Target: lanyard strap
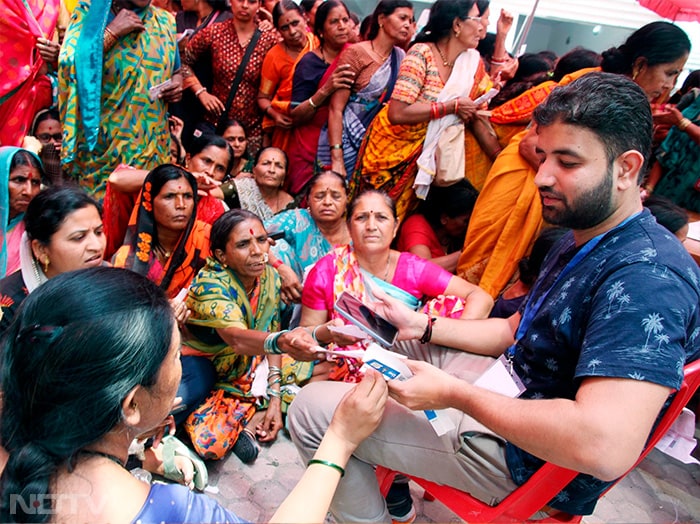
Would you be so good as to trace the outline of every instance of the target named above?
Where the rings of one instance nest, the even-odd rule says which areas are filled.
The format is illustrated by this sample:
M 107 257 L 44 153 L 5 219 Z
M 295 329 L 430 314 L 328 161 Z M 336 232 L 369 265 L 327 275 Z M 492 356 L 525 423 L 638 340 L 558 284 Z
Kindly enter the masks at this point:
M 535 299 L 543 279 L 539 279 L 529 295 L 515 336 L 516 343 L 510 346 L 506 353 L 509 360 L 514 357 L 516 344 L 525 334 L 534 320 L 542 305 L 556 284 L 561 280 L 590 253 L 595 249 L 605 236 L 623 227 L 641 213 L 636 213 L 629 217 L 612 229 L 598 235 L 594 237 L 581 247 L 581 248 L 556 277 L 549 287 L 546 289 Z

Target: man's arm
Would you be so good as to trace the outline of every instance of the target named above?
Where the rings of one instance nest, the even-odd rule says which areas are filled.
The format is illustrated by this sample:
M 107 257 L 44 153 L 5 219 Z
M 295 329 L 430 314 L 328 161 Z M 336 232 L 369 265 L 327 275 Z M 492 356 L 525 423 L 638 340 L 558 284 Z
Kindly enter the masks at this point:
M 426 363 L 408 361 L 415 376 L 404 382 L 389 381 L 390 395 L 411 409 L 431 409 L 451 407 L 461 410 L 513 444 L 542 459 L 608 481 L 613 480 L 624 474 L 634 463 L 640 455 L 656 418 L 670 392 L 670 388 L 647 382 L 629 379 L 596 377 L 584 379 L 574 400 L 558 399 L 513 399 L 467 383 Z

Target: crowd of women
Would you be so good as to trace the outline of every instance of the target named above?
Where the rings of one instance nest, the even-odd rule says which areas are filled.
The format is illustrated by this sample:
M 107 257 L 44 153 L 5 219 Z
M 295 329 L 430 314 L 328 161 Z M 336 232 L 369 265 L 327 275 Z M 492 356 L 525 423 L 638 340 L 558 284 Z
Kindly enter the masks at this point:
M 168 478 L 203 489 L 207 471 L 200 459 L 222 459 L 231 451 L 245 463 L 256 460 L 260 443 L 272 443 L 283 428 L 285 412 L 300 387 L 317 380 L 359 382 L 339 410 L 327 440 L 297 488 L 321 490 L 311 506 L 295 489 L 275 517 L 281 521 L 321 520 L 348 455 L 380 420 L 387 388 L 344 350 L 365 350 L 369 341 L 346 333 L 335 303 L 344 291 L 368 304 L 382 292 L 434 317 L 487 318 L 498 298 L 498 315 L 518 307 L 547 249 L 535 248 L 529 263 L 525 259 L 543 228 L 534 176 L 538 164 L 535 129 L 525 129 L 536 106 L 555 88 L 597 68 L 631 77 L 655 104 L 659 153 L 647 186 L 699 212 L 700 96 L 689 82 L 678 105 L 664 103 L 687 59 L 691 42 L 679 27 L 663 22 L 650 23 L 602 55 L 578 48 L 555 62 L 524 56 L 521 66 L 505 52 L 504 41 L 514 19 L 501 11 L 490 50 L 483 48 L 490 16 L 488 0 L 437 0 L 418 35 L 410 0 L 381 0 L 362 28 L 342 1 L 181 0 L 181 9 L 153 0 L 94 0 L 77 4 L 60 46 L 55 31 L 63 3 L 27 1 L 13 9 L 31 22 L 31 74 L 0 84 L 0 116 L 10 110 L 0 148 L 2 251 L 0 257 L 0 331 L 4 333 L 1 436 L 6 453 L 0 508 L 3 520 L 22 519 L 9 513 L 8 495 L 93 488 L 99 498 L 118 485 L 126 497 L 59 517 L 63 520 L 237 520 L 223 508 L 180 489 L 144 486 L 123 473 L 127 459 Z M 464 131 L 448 154 L 464 156 L 464 167 L 449 187 L 433 187 L 422 202 L 417 197 L 439 171 L 441 137 L 452 126 Z M 399 479 L 387 497 L 397 519 L 411 519 L 410 497 Z M 58 111 L 45 101 L 46 82 L 56 85 Z M 143 442 L 152 459 L 130 455 L 130 444 Z M 503 86 L 490 108 L 474 100 Z M 175 425 L 192 450 L 166 432 Z M 431 319 L 420 342 L 430 341 Z M 672 203 L 662 200 L 660 206 L 678 212 Z M 546 69 L 541 78 L 530 67 Z

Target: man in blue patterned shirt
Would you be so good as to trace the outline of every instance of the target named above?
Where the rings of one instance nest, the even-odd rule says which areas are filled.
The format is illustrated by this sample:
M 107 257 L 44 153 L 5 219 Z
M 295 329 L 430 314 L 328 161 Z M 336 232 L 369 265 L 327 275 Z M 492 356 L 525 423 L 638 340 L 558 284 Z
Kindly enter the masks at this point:
M 430 338 L 433 345 L 402 342 L 395 349 L 417 360 L 408 362 L 414 377 L 389 383 L 390 395 L 398 402 L 389 402 L 381 425 L 353 454 L 330 509 L 339 521 L 378 522 L 390 519 L 373 477 L 372 463 L 462 489 L 491 504 L 503 499 L 547 461 L 582 473 L 549 503 L 550 508 L 574 514 L 591 514 L 600 493 L 634 464 L 669 397 L 681 384 L 684 365 L 700 355 L 700 270 L 681 244 L 642 207 L 639 186 L 646 171 L 651 147 L 652 121 L 650 106 L 641 88 L 623 76 L 592 72 L 568 86 L 556 89 L 533 114 L 538 133 L 537 152 L 541 162 L 536 179 L 546 222 L 573 229 L 555 245 L 522 309 L 509 319 L 465 320 L 439 318 L 434 323 L 422 313 L 409 311 L 385 296 L 375 309 L 399 327 L 401 341 Z M 333 412 L 349 385 L 317 382 L 302 390 L 292 406 L 289 424 L 299 451 L 305 459 L 312 458 Z M 522 383 L 518 399 L 498 392 L 501 382 L 486 389 L 462 379 L 485 357 L 501 357 L 507 382 L 516 375 Z M 439 438 L 420 410 L 443 408 L 456 428 Z

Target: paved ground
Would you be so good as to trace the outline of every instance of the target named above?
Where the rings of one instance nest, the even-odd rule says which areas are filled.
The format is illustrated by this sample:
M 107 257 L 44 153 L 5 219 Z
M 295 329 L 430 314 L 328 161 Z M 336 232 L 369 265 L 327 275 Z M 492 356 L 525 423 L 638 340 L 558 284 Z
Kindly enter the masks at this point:
M 700 466 L 683 464 L 654 450 L 640 466 L 624 479 L 600 501 L 593 515 L 584 518 L 583 522 L 588 524 L 641 523 L 700 523 Z M 207 492 L 240 516 L 254 522 L 264 522 L 273 514 L 275 509 L 294 485 L 303 472 L 303 467 L 291 442 L 286 436 L 281 435 L 274 445 L 263 449 L 256 462 L 250 466 L 244 465 L 233 455 L 224 461 L 209 464 L 211 487 Z M 427 502 L 422 499 L 422 489 L 412 485 L 412 491 L 418 514 L 417 522 L 459 522 L 458 518 L 438 502 Z M 328 522 L 335 522 L 329 517 Z

